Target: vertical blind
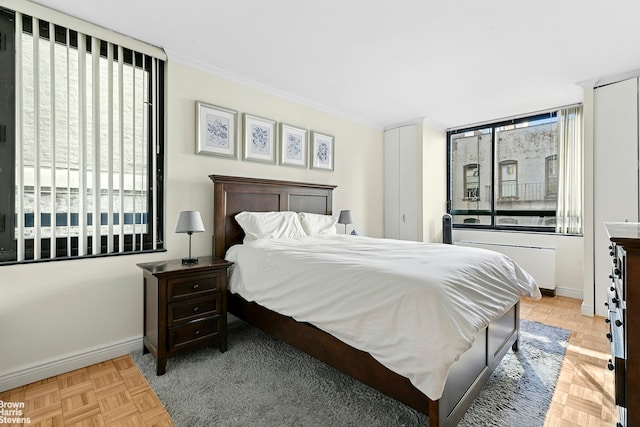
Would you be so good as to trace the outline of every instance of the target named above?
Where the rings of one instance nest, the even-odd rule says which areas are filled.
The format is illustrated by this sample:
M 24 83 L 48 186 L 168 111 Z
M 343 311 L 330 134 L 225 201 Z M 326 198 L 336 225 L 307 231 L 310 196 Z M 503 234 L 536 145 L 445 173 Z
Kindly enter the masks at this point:
M 556 227 L 556 232 L 566 234 L 582 234 L 583 202 L 583 137 L 582 106 L 575 106 L 562 109 L 558 111 L 558 159 L 559 163 L 558 200 Z
M 15 16 L 16 65 L 15 70 L 16 128 L 15 219 L 16 261 L 95 255 L 160 249 L 162 245 L 161 196 L 161 185 L 163 137 L 163 57 L 141 52 L 113 42 L 16 11 Z

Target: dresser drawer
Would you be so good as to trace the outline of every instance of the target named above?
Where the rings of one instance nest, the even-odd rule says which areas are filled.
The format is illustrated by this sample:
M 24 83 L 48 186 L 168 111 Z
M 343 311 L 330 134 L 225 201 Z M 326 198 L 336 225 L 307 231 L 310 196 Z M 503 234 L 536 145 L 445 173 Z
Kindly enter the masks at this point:
M 184 297 L 191 296 L 195 296 L 201 293 L 215 291 L 219 291 L 221 282 L 219 272 L 207 272 L 209 273 L 195 274 L 176 278 L 172 278 L 167 281 L 168 300 Z
M 169 328 L 169 335 L 168 340 L 169 352 L 182 348 L 200 344 L 200 342 L 214 337 L 219 334 L 222 320 L 221 316 L 216 316 L 192 322 L 179 326 Z
M 210 317 L 221 313 L 221 302 L 222 296 L 219 292 L 214 294 L 202 297 L 190 299 L 169 304 L 168 317 L 168 325 L 172 326 L 176 323 L 183 322 L 189 320 L 194 320 L 198 318 Z

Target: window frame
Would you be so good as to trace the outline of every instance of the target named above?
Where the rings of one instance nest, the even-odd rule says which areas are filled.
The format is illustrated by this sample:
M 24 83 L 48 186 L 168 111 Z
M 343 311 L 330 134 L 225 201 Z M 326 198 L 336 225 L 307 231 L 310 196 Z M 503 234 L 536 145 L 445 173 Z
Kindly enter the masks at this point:
M 15 90 L 8 90 L 7 96 L 2 98 L 0 108 L 0 254 L 6 246 L 14 243 L 13 217 L 9 214 L 15 211 L 15 192 L 12 188 L 15 184 L 15 148 L 10 148 L 10 141 L 15 141 L 15 125 L 10 125 L 15 123 L 16 107 Z M 15 32 L 14 25 L 15 13 L 0 7 L 0 42 L 1 46 L 0 53 L 0 59 L 2 63 L 2 67 L 6 67 L 6 71 L 0 68 L 0 84 L 11 86 L 15 84 L 16 57 L 15 52 Z
M 490 223 L 486 224 L 478 223 L 453 223 L 451 227 L 462 229 L 472 229 L 495 230 L 515 232 L 530 232 L 555 233 L 555 226 L 518 226 L 498 224 L 498 217 L 504 216 L 515 217 L 556 217 L 557 210 L 499 210 L 496 205 L 499 198 L 496 194 L 496 169 L 497 152 L 497 142 L 496 129 L 505 126 L 517 125 L 522 123 L 553 118 L 557 118 L 557 110 L 550 111 L 491 122 L 478 124 L 472 126 L 448 130 L 446 135 L 447 153 L 447 213 L 453 216 L 459 215 L 466 216 L 490 217 Z M 459 134 L 481 130 L 491 128 L 491 161 L 490 210 L 452 210 L 453 191 L 452 184 L 452 172 L 451 157 L 451 151 L 452 137 Z
M 55 241 L 50 237 L 40 237 L 36 245 L 37 236 L 30 239 L 21 235 L 24 259 L 20 259 L 16 230 L 18 219 L 15 205 L 9 207 L 8 214 L 12 217 L 5 221 L 11 234 L 12 247 L 0 249 L 0 266 L 7 265 L 126 255 L 164 251 L 164 177 L 165 161 L 164 157 L 165 137 L 165 60 L 140 51 L 97 36 L 99 42 L 100 58 L 107 58 L 106 45 L 110 43 L 123 48 L 123 63 L 148 71 L 155 70 L 155 74 L 150 72 L 145 81 L 145 89 L 156 105 L 146 101 L 144 108 L 146 140 L 144 144 L 146 152 L 144 186 L 135 191 L 146 191 L 145 212 L 138 212 L 140 222 L 135 214 L 132 223 L 143 223 L 147 226 L 144 232 L 123 233 L 122 243 L 118 234 L 100 234 L 99 253 L 93 253 L 93 235 L 85 235 L 83 241 L 86 251 L 84 255 L 78 255 L 81 236 L 55 236 Z M 78 33 L 74 28 L 32 15 L 11 10 L 0 6 L 0 12 L 12 20 L 13 31 L 12 38 L 17 35 L 16 20 L 21 18 L 23 23 L 22 32 L 33 35 L 33 26 L 37 18 L 40 27 L 47 26 L 47 30 L 39 34 L 42 40 L 59 42 L 59 31 L 65 30 L 65 42 L 72 48 L 77 48 Z M 13 96 L 14 116 L 7 133 L 15 136 L 7 141 L 13 156 L 13 170 L 16 164 L 17 148 L 15 142 L 18 137 L 16 92 L 21 89 L 15 78 L 9 90 Z M 66 215 L 65 222 L 74 221 L 73 212 L 68 210 L 64 213 L 56 212 L 56 204 L 53 200 L 52 212 L 40 213 L 38 219 L 33 221 L 39 227 L 51 227 L 51 216 Z M 110 213 L 114 216 L 113 222 L 124 226 L 126 213 L 122 208 L 116 221 L 114 211 L 99 214 L 101 226 Z M 10 191 L 14 202 L 17 196 L 16 185 L 22 185 L 21 191 L 25 192 L 25 185 L 16 181 L 16 177 L 12 174 Z M 11 53 L 14 63 L 12 72 L 15 77 L 19 59 L 17 50 L 13 49 Z M 90 228 L 95 216 L 92 211 L 85 211 L 86 217 L 84 225 Z M 90 53 L 92 45 L 90 41 L 93 35 L 81 34 L 88 40 L 86 53 Z M 22 225 L 26 223 L 29 215 L 35 215 L 23 211 Z M 55 35 L 49 34 L 48 24 L 54 24 Z M 81 173 L 86 174 L 93 165 L 87 164 Z M 108 240 L 111 235 L 113 247 L 110 253 Z M 56 248 L 56 257 L 51 258 L 53 244 Z M 39 201 L 43 193 L 39 193 L 34 200 Z M 84 147 L 88 147 L 89 141 L 84 141 Z M 35 259 L 37 245 L 39 258 Z M 85 127 L 87 118 L 83 117 Z M 109 169 L 109 174 L 115 173 Z

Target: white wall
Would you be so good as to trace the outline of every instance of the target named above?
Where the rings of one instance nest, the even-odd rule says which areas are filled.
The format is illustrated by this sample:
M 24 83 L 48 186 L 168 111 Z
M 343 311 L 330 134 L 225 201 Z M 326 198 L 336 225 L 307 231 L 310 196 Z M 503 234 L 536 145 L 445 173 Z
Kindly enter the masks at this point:
M 316 111 L 268 94 L 254 90 L 176 63 L 171 63 L 169 69 L 169 113 L 167 163 L 169 178 L 166 190 L 167 198 L 167 213 L 167 225 L 176 224 L 178 211 L 186 209 L 197 209 L 202 212 L 204 224 L 212 224 L 213 185 L 207 175 L 213 174 L 245 176 L 332 184 L 339 185 L 334 192 L 334 215 L 343 209 L 351 209 L 354 220 L 353 227 L 361 234 L 373 236 L 383 236 L 382 153 L 383 131 L 369 128 Z M 335 136 L 335 170 L 331 172 L 220 158 L 195 154 L 195 100 L 226 107 L 239 111 L 239 117 L 244 112 Z M 211 239 L 211 229 L 201 235 L 194 236 L 194 249 L 207 250 Z M 185 183 L 190 183 L 191 189 L 185 192 Z
M 179 211 L 190 209 L 200 210 L 207 231 L 193 236 L 193 254 L 197 256 L 211 254 L 213 199 L 213 185 L 207 175 L 218 174 L 337 184 L 334 194 L 334 215 L 342 209 L 351 209 L 358 233 L 378 237 L 383 236 L 382 165 L 382 130 L 372 129 L 214 76 L 209 73 L 174 62 L 169 59 L 167 70 L 167 110 L 165 223 L 167 251 L 162 253 L 123 256 L 0 267 L 0 325 L 3 331 L 0 341 L 0 391 L 123 354 L 141 347 L 142 325 L 142 274 L 136 263 L 184 257 L 187 250 L 187 236 L 173 234 Z M 335 136 L 335 172 L 327 172 L 195 155 L 195 100 L 202 101 L 257 115 Z

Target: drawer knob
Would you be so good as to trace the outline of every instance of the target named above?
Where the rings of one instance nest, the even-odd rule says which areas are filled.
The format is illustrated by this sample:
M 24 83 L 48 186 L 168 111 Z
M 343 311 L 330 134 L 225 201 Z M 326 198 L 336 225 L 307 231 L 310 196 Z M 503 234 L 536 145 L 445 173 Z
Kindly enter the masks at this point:
M 193 308 L 194 313 L 195 312 L 198 312 L 199 311 L 199 307 L 197 306 Z
M 615 324 L 618 328 L 619 327 L 623 325 L 622 320 L 621 322 L 618 318 L 615 322 Z
M 605 323 L 609 323 L 612 321 L 608 318 L 605 318 Z
M 609 341 L 613 340 L 612 339 L 612 335 L 611 333 L 607 333 L 606 336 Z
M 617 304 L 619 302 L 618 298 L 614 297 L 613 297 L 611 301 L 613 302 L 611 303 Z
M 198 331 L 197 329 L 195 332 L 195 335 L 199 335 L 200 333 L 199 329 Z
M 614 370 L 614 366 L 611 360 L 612 359 L 610 359 L 607 366 L 609 370 L 613 371 Z
M 193 287 L 194 290 L 199 288 L 199 284 L 194 284 Z

